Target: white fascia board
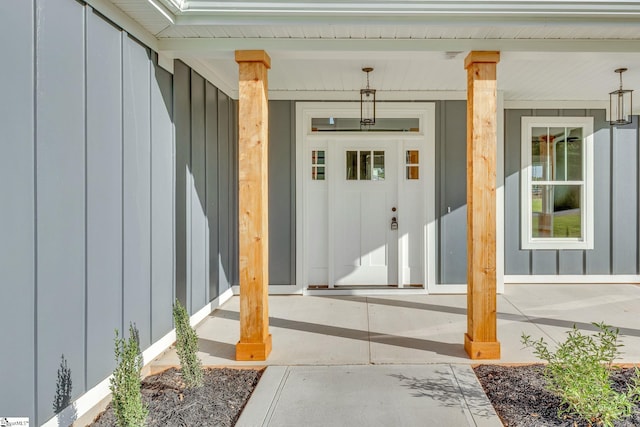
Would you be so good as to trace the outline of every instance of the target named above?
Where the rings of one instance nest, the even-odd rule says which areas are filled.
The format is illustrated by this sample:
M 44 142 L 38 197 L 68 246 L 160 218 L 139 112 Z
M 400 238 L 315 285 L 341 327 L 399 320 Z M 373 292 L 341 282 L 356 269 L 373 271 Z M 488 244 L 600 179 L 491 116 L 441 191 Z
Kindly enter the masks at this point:
M 376 52 L 403 51 L 408 52 L 445 51 L 497 50 L 504 52 L 598 52 L 617 53 L 632 52 L 636 53 L 640 51 L 640 40 L 598 40 L 576 39 L 567 40 L 547 39 L 379 39 L 271 38 L 167 38 L 158 40 L 159 51 L 180 55 L 206 54 L 213 55 L 223 52 L 232 52 L 236 50 L 297 51 Z
M 147 0 L 148 3 L 154 8 L 168 21 L 167 24 L 175 24 L 176 18 L 175 14 L 171 11 L 162 3 L 157 0 Z
M 304 15 L 315 15 L 319 14 L 336 15 L 354 14 L 364 16 L 373 16 L 381 14 L 413 15 L 417 14 L 453 16 L 485 15 L 492 16 L 528 16 L 533 15 L 548 18 L 556 16 L 568 16 L 572 17 L 589 16 L 615 17 L 622 16 L 636 16 L 640 14 L 640 1 L 577 1 L 531 0 L 509 1 L 505 0 L 489 2 L 477 1 L 411 1 L 373 2 L 365 0 L 329 1 L 325 2 L 309 1 L 288 1 L 266 2 L 231 0 L 222 1 L 202 0 L 182 0 L 182 12 L 234 13 L 239 14 L 266 14 L 270 13 Z
M 86 3 L 119 26 L 125 31 L 139 40 L 151 49 L 157 52 L 159 51 L 158 41 L 155 36 L 143 27 L 120 9 L 118 8 L 112 3 L 106 0 L 85 0 Z

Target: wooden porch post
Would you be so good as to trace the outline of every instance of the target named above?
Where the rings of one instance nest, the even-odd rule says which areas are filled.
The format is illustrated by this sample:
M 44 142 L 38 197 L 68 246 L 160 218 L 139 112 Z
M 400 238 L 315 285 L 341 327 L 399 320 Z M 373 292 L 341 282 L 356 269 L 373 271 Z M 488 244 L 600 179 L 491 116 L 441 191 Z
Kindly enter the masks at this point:
M 268 286 L 269 282 L 268 265 L 268 83 L 267 75 L 270 64 L 270 58 L 264 50 L 236 51 L 235 58 L 239 66 L 239 245 L 240 291 L 240 340 L 236 346 L 236 360 L 266 360 L 272 348 L 272 338 L 269 332 L 268 303 Z
M 468 324 L 464 347 L 471 359 L 500 359 L 500 344 L 497 339 L 496 296 L 496 167 L 497 145 L 497 99 L 496 66 L 500 57 L 499 51 L 471 51 L 464 61 L 467 72 L 467 255 L 468 259 L 467 274 L 467 310 Z

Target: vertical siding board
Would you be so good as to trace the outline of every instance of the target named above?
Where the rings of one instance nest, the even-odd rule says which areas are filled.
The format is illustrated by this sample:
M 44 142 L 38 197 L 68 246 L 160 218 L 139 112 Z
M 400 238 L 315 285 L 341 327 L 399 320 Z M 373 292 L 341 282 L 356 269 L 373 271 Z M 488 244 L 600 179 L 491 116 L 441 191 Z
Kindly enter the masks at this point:
M 35 347 L 34 342 L 35 314 L 35 275 L 34 268 L 35 239 L 34 140 L 34 1 L 8 2 L 0 2 L 0 14 L 3 18 L 3 24 L 0 28 L 0 40 L 12 40 L 4 45 L 3 56 L 11 58 L 11 63 L 0 66 L 0 81 L 11 84 L 4 84 L 0 104 L 0 128 L 2 132 L 0 147 L 0 198 L 2 205 L 0 212 L 0 274 L 3 284 L 0 288 L 0 301 L 7 302 L 2 305 L 3 319 L 12 319 L 11 327 L 4 325 L 0 329 L 0 342 L 19 351 L 3 351 L 0 367 L 0 377 L 5 386 L 0 387 L 0 415 L 5 416 L 12 415 L 29 416 L 33 423 L 35 414 Z
M 206 198 L 207 206 L 206 213 L 208 232 L 209 232 L 208 239 L 208 262 L 209 270 L 208 285 L 209 289 L 208 292 L 209 300 L 213 300 L 219 296 L 218 282 L 219 276 L 219 243 L 218 212 L 219 208 L 218 201 L 218 98 L 217 89 L 207 81 L 205 84 L 205 109 L 206 113 L 205 122 L 205 134 L 206 138 L 205 142 L 206 164 Z
M 232 265 L 231 231 L 232 225 L 231 211 L 232 197 L 231 191 L 232 187 L 231 178 L 231 147 L 229 123 L 229 108 L 230 99 L 223 93 L 218 90 L 218 181 L 219 185 L 218 194 L 219 216 L 219 275 L 219 293 L 222 293 L 231 287 L 233 278 L 231 269 Z
M 442 283 L 457 284 L 463 284 L 467 282 L 466 272 L 467 254 L 466 242 L 467 220 L 466 187 L 467 183 L 466 174 L 466 126 L 460 125 L 465 122 L 466 112 L 466 101 L 444 101 L 444 133 L 446 137 L 442 151 L 444 155 L 444 196 L 443 215 L 441 221 L 442 256 L 443 260 Z
M 123 219 L 124 235 L 124 300 L 123 304 L 124 323 L 123 327 L 127 332 L 130 321 L 139 329 L 141 350 L 150 345 L 150 273 L 151 267 L 150 252 L 151 248 L 150 221 L 150 122 L 150 64 L 149 51 L 128 36 L 124 42 L 123 82 L 124 92 L 124 162 L 123 166 L 124 176 L 124 215 Z
M 594 110 L 588 115 L 593 115 L 594 119 L 594 178 L 593 182 L 594 188 L 594 249 L 585 251 L 585 274 L 611 274 L 611 268 L 611 219 L 611 133 L 610 126 L 605 119 L 605 112 L 601 110 Z
M 291 211 L 290 215 L 291 219 L 290 228 L 290 285 L 297 285 L 296 278 L 296 220 L 297 222 L 296 213 L 296 157 L 296 106 L 294 101 L 289 101 L 290 105 L 290 120 L 289 125 L 291 138 L 289 142 L 290 158 L 290 168 L 291 180 L 290 184 L 291 204 Z
M 445 126 L 444 101 L 437 101 L 436 105 L 435 136 L 436 140 L 435 149 L 435 181 L 434 185 L 436 190 L 435 203 L 435 210 L 437 218 L 436 223 L 436 237 L 437 241 L 436 246 L 435 262 L 436 268 L 436 282 L 439 284 L 443 283 L 444 260 L 443 253 L 443 242 L 442 225 L 443 217 L 446 213 L 444 180 L 445 162 L 443 154 L 446 135 Z
M 207 281 L 207 238 L 208 234 L 206 226 L 206 191 L 205 124 L 205 90 L 204 79 L 192 70 L 191 73 L 191 177 L 191 276 L 191 313 L 194 313 L 206 305 Z
M 638 246 L 637 242 L 638 230 L 638 145 L 638 118 L 634 115 L 634 122 L 628 125 L 613 128 L 612 153 L 612 216 L 611 220 L 612 228 L 612 274 L 637 274 Z
M 239 191 L 239 176 L 238 129 L 238 100 L 231 100 L 229 104 L 230 111 L 229 112 L 229 134 L 230 136 L 229 141 L 231 148 L 231 158 L 230 162 L 232 170 L 231 177 L 231 196 L 232 200 L 231 205 L 231 226 L 230 230 L 232 247 L 231 258 L 232 284 L 239 287 Z
M 585 273 L 585 251 L 579 250 L 563 250 L 558 252 L 558 274 L 580 275 Z
M 173 176 L 174 164 L 173 154 L 174 146 L 173 142 L 172 107 L 172 76 L 157 65 L 157 56 L 154 56 L 151 81 L 151 118 L 152 122 L 151 173 L 151 207 L 152 243 L 151 254 L 152 318 L 151 340 L 156 341 L 172 329 L 172 307 L 174 295 L 174 276 L 173 267 L 174 263 L 173 240 Z
M 290 273 L 292 260 L 290 243 L 291 239 L 291 206 L 292 200 L 291 187 L 292 172 L 290 168 L 291 157 L 293 154 L 290 147 L 292 136 L 288 125 L 291 115 L 291 105 L 289 101 L 270 101 L 269 106 L 269 281 L 270 285 L 291 285 Z
M 80 3 L 63 0 L 45 0 L 37 2 L 38 25 L 37 38 L 37 159 L 37 347 L 37 425 L 53 416 L 52 403 L 56 390 L 57 373 L 62 355 L 66 358 L 73 383 L 72 397 L 76 398 L 83 392 L 85 365 L 84 341 L 85 333 L 85 107 L 84 8 Z
M 520 186 L 521 154 L 521 118 L 532 114 L 531 110 L 506 110 L 505 115 L 504 164 L 505 186 L 504 221 L 505 275 L 523 275 L 530 274 L 530 258 L 529 251 L 521 250 L 520 233 L 520 219 L 521 215 Z
M 175 264 L 176 275 L 175 282 L 175 295 L 184 307 L 188 307 L 187 294 L 187 208 L 187 176 L 189 172 L 190 142 L 190 70 L 183 62 L 175 60 L 174 65 L 174 113 L 175 135 Z
M 88 387 L 92 387 L 110 374 L 114 366 L 112 354 L 114 329 L 121 326 L 122 308 L 122 131 L 121 32 L 93 12 L 87 15 L 87 223 L 87 377 Z
M 533 250 L 531 253 L 531 260 L 532 264 L 531 271 L 533 275 L 554 275 L 558 274 L 557 264 L 558 256 L 558 251 L 554 250 Z

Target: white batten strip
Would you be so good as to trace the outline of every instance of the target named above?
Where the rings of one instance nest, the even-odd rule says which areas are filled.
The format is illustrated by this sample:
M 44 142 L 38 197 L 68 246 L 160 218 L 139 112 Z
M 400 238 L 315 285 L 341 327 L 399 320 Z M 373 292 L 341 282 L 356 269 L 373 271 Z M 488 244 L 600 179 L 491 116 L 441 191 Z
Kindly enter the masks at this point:
M 111 375 L 97 385 L 90 389 L 62 411 L 42 425 L 44 427 L 57 427 L 61 425 L 67 425 L 89 413 L 93 408 L 110 395 L 110 390 L 109 388 Z M 169 348 L 176 340 L 175 328 L 168 333 L 153 344 L 142 353 L 143 359 L 143 364 L 145 367 Z M 228 289 L 224 293 L 201 309 L 190 318 L 191 325 L 194 326 L 206 318 L 209 314 L 229 300 L 233 295 L 233 289 Z

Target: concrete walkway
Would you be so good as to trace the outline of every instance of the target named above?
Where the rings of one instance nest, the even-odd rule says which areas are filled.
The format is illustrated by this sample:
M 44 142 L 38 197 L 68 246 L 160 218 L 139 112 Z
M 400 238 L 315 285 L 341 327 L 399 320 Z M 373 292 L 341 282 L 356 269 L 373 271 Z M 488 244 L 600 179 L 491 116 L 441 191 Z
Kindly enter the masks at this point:
M 466 323 L 466 295 L 396 295 L 371 297 L 299 296 L 270 296 L 270 329 L 273 336 L 273 350 L 267 362 L 236 362 L 233 357 L 239 334 L 239 301 L 236 296 L 198 326 L 200 357 L 205 365 L 230 366 L 268 365 L 267 369 L 240 420 L 240 426 L 390 426 L 436 425 L 443 426 L 484 426 L 501 425 L 471 369 L 471 365 L 479 363 L 467 358 L 462 346 Z M 580 329 L 593 331 L 592 322 L 602 322 L 620 328 L 620 340 L 624 345 L 620 362 L 640 363 L 640 287 L 632 285 L 510 285 L 498 299 L 498 337 L 502 347 L 502 359 L 481 363 L 532 363 L 538 361 L 530 350 L 522 349 L 520 338 L 523 332 L 535 338 L 542 337 L 552 343 L 564 340 L 566 333 L 574 324 Z M 170 351 L 153 363 L 158 366 L 178 364 L 176 352 Z

